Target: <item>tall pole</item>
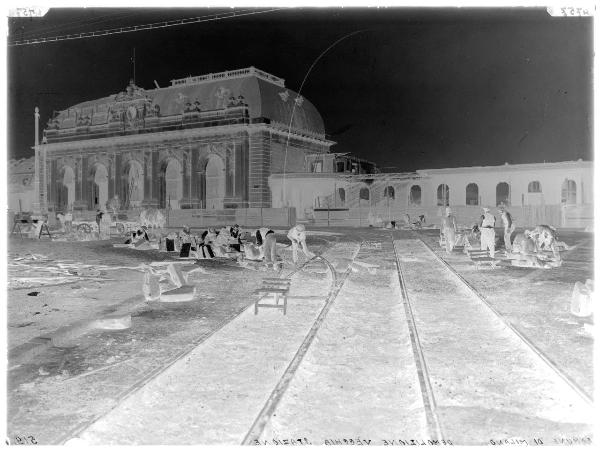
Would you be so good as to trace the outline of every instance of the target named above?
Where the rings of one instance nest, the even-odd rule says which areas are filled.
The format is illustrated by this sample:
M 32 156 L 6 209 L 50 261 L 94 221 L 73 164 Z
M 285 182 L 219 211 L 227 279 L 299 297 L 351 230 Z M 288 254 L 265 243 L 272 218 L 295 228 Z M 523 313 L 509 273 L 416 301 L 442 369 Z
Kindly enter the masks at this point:
M 33 206 L 33 213 L 37 215 L 41 214 L 40 195 L 40 165 L 39 142 L 39 108 L 36 106 L 34 110 L 34 116 L 35 136 L 34 134 L 35 174 L 34 186 L 35 190 L 35 200 Z

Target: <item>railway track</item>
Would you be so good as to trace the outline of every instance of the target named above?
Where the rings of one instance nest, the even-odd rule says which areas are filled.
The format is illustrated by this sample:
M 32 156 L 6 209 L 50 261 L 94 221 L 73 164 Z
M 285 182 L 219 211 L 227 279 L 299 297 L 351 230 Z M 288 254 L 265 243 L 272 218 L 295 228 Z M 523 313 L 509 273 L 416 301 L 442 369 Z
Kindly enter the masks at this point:
M 196 348 L 212 336 L 238 317 L 252 305 L 240 308 L 220 322 L 216 327 L 209 332 L 200 336 L 179 352 L 175 354 L 165 363 L 147 373 L 120 395 L 110 409 L 86 421 L 75 428 L 67 431 L 61 435 L 52 445 L 63 445 L 72 438 L 77 436 L 101 418 L 109 414 L 127 399 L 149 382 L 163 373 L 173 366 L 179 361 L 185 358 Z M 334 278 L 333 287 L 337 281 L 335 271 L 327 259 L 322 255 L 328 251 L 339 240 L 336 236 L 333 241 L 316 237 L 324 242 L 316 251 L 316 257 L 301 264 L 290 272 L 285 274 L 286 277 L 290 277 L 302 270 L 316 259 L 324 262 L 332 272 Z M 285 371 L 289 377 L 288 381 L 294 373 Z M 301 359 L 298 360 L 298 366 Z
M 444 435 L 440 421 L 437 412 L 437 405 L 429 373 L 414 316 L 411 301 L 407 291 L 402 268 L 398 254 L 395 246 L 393 245 L 401 292 L 403 299 L 403 304 L 407 321 L 415 363 L 416 365 L 428 429 L 432 439 L 440 440 L 444 440 Z
M 429 332 L 430 341 L 432 334 L 427 328 L 436 327 L 435 321 L 424 326 L 423 312 L 428 310 L 421 305 L 421 330 L 417 324 L 414 311 L 415 304 L 408 289 L 403 268 L 402 256 L 394 244 L 394 249 L 404 308 L 409 329 L 414 358 L 417 368 L 427 426 L 432 438 L 440 441 L 453 439 L 452 433 L 445 429 L 444 420 L 448 418 L 448 406 L 444 407 L 446 411 L 439 413 L 437 394 L 444 395 L 438 385 L 431 380 L 435 377 L 427 363 L 428 359 L 432 361 L 440 355 L 429 355 L 433 348 L 430 344 L 425 350 L 419 332 Z M 547 367 L 551 371 L 546 371 L 544 375 L 538 375 L 539 379 L 557 386 L 572 392 L 575 396 L 567 398 L 579 397 L 582 401 L 582 405 L 593 407 L 593 399 L 579 385 L 560 369 L 558 365 L 526 336 L 513 326 L 507 318 L 503 315 L 471 284 L 440 256 L 435 251 L 428 243 L 419 236 L 412 233 L 415 239 L 423 244 L 427 250 L 459 284 L 469 291 L 492 316 L 499 322 L 499 326 L 495 326 L 496 330 L 507 330 L 501 333 L 509 333 L 521 343 L 520 347 L 526 350 L 522 354 L 529 354 L 528 358 Z M 554 403 L 554 408 L 558 408 L 562 399 L 554 399 L 552 394 L 548 395 Z M 495 337 L 492 331 L 488 339 L 492 342 Z M 445 304 L 440 301 L 438 308 L 443 309 Z M 413 294 L 415 287 L 415 276 L 413 272 Z M 463 346 L 469 346 L 469 341 L 465 341 Z
M 429 243 L 419 237 L 419 239 L 426 246 L 430 253 L 436 257 L 446 268 L 478 298 L 479 298 L 484 305 L 534 353 L 539 358 L 551 369 L 581 397 L 589 406 L 593 405 L 593 400 L 591 396 L 569 376 L 561 370 L 559 366 L 531 340 L 521 332 L 500 312 L 488 301 L 484 295 L 480 292 L 451 266 L 451 265 L 436 253 Z
M 323 256 L 324 251 L 311 260 L 306 262 L 305 265 L 314 260 L 319 260 L 326 265 L 332 276 L 331 286 L 325 302 L 313 324 L 279 381 L 275 387 L 241 443 L 241 445 L 250 445 L 259 439 L 270 419 L 276 411 L 277 407 L 315 338 L 335 300 L 351 272 L 350 264 L 344 273 L 338 276 L 337 272 L 330 261 Z M 299 268 L 290 275 L 297 272 L 302 269 Z M 358 250 L 354 256 L 360 251 L 360 244 Z

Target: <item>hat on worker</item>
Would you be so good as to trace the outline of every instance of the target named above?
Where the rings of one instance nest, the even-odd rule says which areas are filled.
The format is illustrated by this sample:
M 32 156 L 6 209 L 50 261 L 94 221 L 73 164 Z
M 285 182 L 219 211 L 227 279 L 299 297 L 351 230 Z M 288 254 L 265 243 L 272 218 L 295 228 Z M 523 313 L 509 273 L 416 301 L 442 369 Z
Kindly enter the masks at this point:
M 485 206 L 482 208 L 484 212 L 489 212 L 490 210 L 490 208 L 486 206 Z
M 447 214 L 451 213 L 452 211 L 450 207 L 447 207 L 445 211 L 446 211 Z
M 296 227 L 297 230 L 301 232 L 304 231 L 305 231 L 305 226 L 302 224 L 297 224 Z

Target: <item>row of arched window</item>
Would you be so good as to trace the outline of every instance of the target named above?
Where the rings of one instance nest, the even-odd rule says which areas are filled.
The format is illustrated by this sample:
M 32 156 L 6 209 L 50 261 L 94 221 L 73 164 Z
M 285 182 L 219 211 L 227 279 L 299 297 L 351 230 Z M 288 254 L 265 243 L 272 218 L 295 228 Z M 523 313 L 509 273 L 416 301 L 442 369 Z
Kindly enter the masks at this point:
M 563 182 L 561 193 L 561 203 L 568 204 L 576 204 L 576 182 L 568 179 Z M 496 205 L 510 205 L 510 185 L 505 182 L 499 182 L 496 187 Z M 465 205 L 480 205 L 479 189 L 477 183 L 469 183 L 465 189 Z M 445 184 L 440 184 L 437 189 L 437 206 L 449 206 L 449 198 L 450 188 Z M 412 205 L 420 205 L 421 187 L 416 185 L 411 187 L 409 200 Z M 527 193 L 534 194 L 542 194 L 542 189 L 540 181 L 531 181 L 528 185 Z
M 561 193 L 561 203 L 568 204 L 576 204 L 576 182 L 568 179 L 563 182 Z M 475 206 L 480 205 L 481 201 L 479 194 L 479 186 L 475 183 L 468 183 L 465 189 L 465 204 Z M 505 182 L 499 182 L 496 187 L 496 205 L 510 205 L 510 185 Z M 437 206 L 449 206 L 450 190 L 449 186 L 445 184 L 440 184 L 437 188 Z M 409 204 L 413 206 L 419 206 L 422 202 L 422 193 L 421 186 L 417 185 L 412 185 L 409 191 Z M 531 194 L 542 194 L 542 187 L 540 181 L 531 181 L 528 185 L 527 192 Z M 386 186 L 383 192 L 383 198 L 391 200 L 395 200 L 395 190 L 393 186 Z M 370 199 L 370 190 L 364 186 L 359 192 L 359 199 L 367 201 Z M 338 188 L 338 197 L 343 205 L 345 202 L 345 190 L 342 188 Z

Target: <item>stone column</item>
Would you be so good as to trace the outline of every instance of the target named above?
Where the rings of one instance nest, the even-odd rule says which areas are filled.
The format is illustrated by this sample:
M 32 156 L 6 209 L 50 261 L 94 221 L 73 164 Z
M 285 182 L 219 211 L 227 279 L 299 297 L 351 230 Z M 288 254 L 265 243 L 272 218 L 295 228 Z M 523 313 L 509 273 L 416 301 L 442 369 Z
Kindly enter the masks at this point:
M 108 199 L 110 200 L 114 197 L 115 193 L 115 174 L 114 170 L 115 166 L 115 158 L 113 153 L 108 159 L 108 165 L 107 169 L 108 175 Z
M 247 183 L 248 185 L 247 176 L 248 168 L 247 147 L 245 138 L 240 138 L 238 135 L 228 146 L 226 161 L 226 191 L 225 204 L 237 208 L 248 208 Z
M 156 208 L 159 206 L 157 197 L 158 191 L 157 181 L 158 177 L 157 167 L 158 155 L 158 150 L 153 150 L 144 153 L 144 199 L 142 203 L 143 207 L 148 208 Z
M 271 206 L 271 195 L 267 180 L 271 170 L 271 159 L 269 132 L 266 130 L 253 131 L 249 135 L 249 206 L 257 208 L 267 208 Z
M 48 208 L 52 208 L 54 212 L 56 209 L 57 195 L 58 181 L 58 163 L 56 159 L 52 159 L 50 162 L 50 174 L 48 178 L 48 191 L 49 195 L 48 204 Z
M 190 181 L 191 187 L 191 197 L 190 202 L 192 206 L 191 207 L 195 209 L 200 208 L 199 185 L 199 156 L 197 147 L 190 150 L 190 157 L 191 177 Z
M 196 156 L 194 154 L 194 158 L 196 166 L 196 171 L 195 176 L 197 181 L 195 182 L 199 208 L 204 209 L 206 208 L 206 191 L 205 193 L 206 184 L 205 171 L 207 162 L 208 152 L 208 146 L 204 144 L 198 147 Z
M 114 157 L 114 192 L 113 196 L 116 195 L 118 196 L 122 206 L 123 204 L 124 206 L 125 198 L 123 195 L 122 188 L 122 157 L 118 149 Z
M 85 183 L 84 176 L 85 173 L 83 165 L 84 159 L 82 155 L 79 155 L 76 162 L 75 173 L 75 200 L 73 204 L 73 210 L 83 210 L 87 209 L 87 203 L 86 199 L 84 195 L 84 187 Z
M 189 145 L 186 149 L 181 150 L 182 158 L 181 170 L 182 188 L 182 197 L 180 200 L 180 208 L 191 208 L 191 181 L 190 170 L 191 166 Z

